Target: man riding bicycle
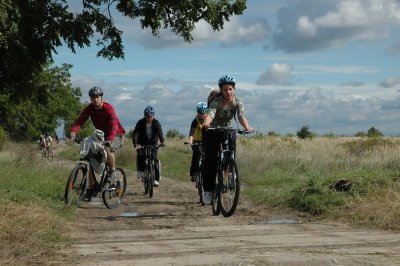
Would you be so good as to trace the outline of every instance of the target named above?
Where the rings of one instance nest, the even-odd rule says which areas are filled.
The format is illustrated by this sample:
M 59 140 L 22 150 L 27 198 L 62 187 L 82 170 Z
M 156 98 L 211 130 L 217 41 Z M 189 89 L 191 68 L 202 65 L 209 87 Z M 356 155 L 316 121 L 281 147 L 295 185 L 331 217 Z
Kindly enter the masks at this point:
M 103 90 L 99 87 L 92 87 L 88 92 L 91 102 L 81 113 L 73 125 L 71 131 L 70 140 L 74 141 L 76 134 L 81 126 L 85 123 L 89 116 L 95 128 L 103 131 L 105 135 L 105 140 L 111 144 L 106 149 L 107 155 L 107 159 L 110 169 L 110 171 L 107 176 L 107 181 L 114 184 L 114 178 L 113 173 L 116 169 L 115 156 L 115 152 L 122 146 L 125 133 L 125 131 L 120 122 L 113 107 L 108 103 L 103 101 Z M 93 195 L 94 178 L 89 170 L 89 174 L 87 190 L 83 200 L 90 201 Z
M 132 139 L 134 147 L 137 151 L 137 178 L 140 179 L 143 177 L 143 173 L 145 170 L 145 158 L 143 150 L 141 150 L 141 146 L 157 144 L 159 138 L 161 144 L 164 144 L 164 137 L 161 125 L 159 121 L 154 118 L 155 112 L 153 106 L 147 106 L 144 110 L 144 117 L 138 121 L 133 132 L 133 136 Z M 154 157 L 157 163 L 156 166 L 156 173 L 154 183 L 155 187 L 159 186 L 160 178 L 160 168 L 159 161 L 157 158 L 157 148 L 153 152 Z
M 46 131 L 43 135 L 40 136 L 39 140 L 39 144 L 41 148 L 42 149 L 46 149 L 48 152 L 50 149 L 50 147 L 54 146 L 54 142 L 52 138 L 49 133 L 49 132 Z
M 212 198 L 212 193 L 215 188 L 215 182 L 217 167 L 217 162 L 218 150 L 223 139 L 223 135 L 219 132 L 211 131 L 206 131 L 210 126 L 215 127 L 224 127 L 228 126 L 231 127 L 231 120 L 237 116 L 240 124 L 244 127 L 246 131 L 252 132 L 253 128 L 249 126 L 249 124 L 244 114 L 244 104 L 235 97 L 235 78 L 228 76 L 222 76 L 218 81 L 221 95 L 214 98 L 208 107 L 208 115 L 205 117 L 203 125 L 203 149 L 205 153 L 204 174 L 203 181 L 204 193 L 203 202 L 206 204 L 211 204 Z M 236 134 L 232 133 L 229 145 L 231 150 L 236 151 Z

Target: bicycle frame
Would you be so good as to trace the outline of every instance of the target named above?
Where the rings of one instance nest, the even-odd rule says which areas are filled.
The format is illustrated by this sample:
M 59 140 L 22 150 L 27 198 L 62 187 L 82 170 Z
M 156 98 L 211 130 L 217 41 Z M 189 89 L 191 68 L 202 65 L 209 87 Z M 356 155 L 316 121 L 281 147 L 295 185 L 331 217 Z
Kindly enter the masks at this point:
M 240 189 L 239 171 L 235 159 L 235 151 L 230 149 L 229 144 L 232 138 L 232 133 L 237 132 L 241 134 L 251 133 L 241 129 L 235 129 L 228 127 L 215 127 L 207 129 L 221 132 L 223 138 L 218 150 L 217 161 L 216 190 L 213 195 L 212 205 L 213 215 L 219 215 L 220 211 L 226 217 L 231 216 L 234 212 L 239 201 Z M 232 195 L 232 199 L 228 198 Z
M 92 174 L 94 184 L 93 185 L 93 197 L 98 196 L 96 195 L 101 192 L 103 201 L 106 207 L 110 209 L 119 207 L 126 191 L 126 175 L 123 169 L 118 167 L 115 170 L 113 174 L 114 181 L 111 182 L 107 182 L 106 178 L 110 169 L 107 161 L 101 174 L 97 174 L 91 162 L 90 158 L 86 157 L 81 157 L 77 166 L 75 166 L 70 175 L 67 182 L 64 197 L 64 203 L 69 204 L 73 198 L 73 194 L 78 194 L 79 198 L 76 205 L 79 207 L 80 203 L 84 197 L 88 182 L 89 174 Z M 78 139 L 74 141 L 79 144 L 82 140 Z M 106 149 L 103 145 L 102 149 Z
M 145 167 L 144 178 L 144 182 L 145 194 L 147 194 L 148 193 L 151 198 L 153 196 L 154 188 L 154 183 L 156 167 L 156 161 L 154 155 L 154 151 L 155 151 L 160 147 L 165 146 L 163 145 L 151 144 L 153 145 L 146 145 L 141 147 L 140 149 L 144 151 Z

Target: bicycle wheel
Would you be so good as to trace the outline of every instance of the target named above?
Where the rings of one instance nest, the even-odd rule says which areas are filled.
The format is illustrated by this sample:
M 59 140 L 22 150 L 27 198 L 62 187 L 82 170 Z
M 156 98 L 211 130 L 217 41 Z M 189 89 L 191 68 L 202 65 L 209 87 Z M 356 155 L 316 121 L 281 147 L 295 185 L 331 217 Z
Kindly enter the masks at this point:
M 148 181 L 150 178 L 150 174 L 149 167 L 146 166 L 146 168 L 144 172 L 144 180 L 143 180 L 145 192 L 144 194 L 148 194 L 149 190 L 149 181 Z
M 216 180 L 216 186 L 212 196 L 212 209 L 213 215 L 219 215 L 221 211 L 220 193 L 221 188 L 220 187 L 220 182 L 218 182 L 218 178 L 219 178 L 217 175 Z
M 225 169 L 223 176 L 223 181 L 220 194 L 221 212 L 224 217 L 228 217 L 232 215 L 235 211 L 239 201 L 240 191 L 240 185 L 239 172 L 235 160 L 231 159 L 226 162 Z
M 203 199 L 204 192 L 203 185 L 203 175 L 202 170 L 200 167 L 199 175 L 197 177 L 197 185 L 196 183 L 198 192 L 200 202 L 203 207 L 205 205 Z
M 149 181 L 148 187 L 149 185 L 149 196 L 150 198 L 153 197 L 154 189 L 155 171 L 155 168 L 153 164 L 150 164 L 149 174 L 148 183 Z
M 46 158 L 47 158 L 49 162 L 52 162 L 54 158 L 54 155 L 52 151 L 48 151 L 47 154 Z
M 121 204 L 125 194 L 127 185 L 127 178 L 125 173 L 123 169 L 119 168 L 115 168 L 117 169 L 114 171 L 115 182 L 116 183 L 112 184 L 105 182 L 102 191 L 102 197 L 104 205 L 109 209 L 118 208 Z
M 79 207 L 81 199 L 82 199 L 85 193 L 86 189 L 87 172 L 87 168 L 85 164 L 78 164 L 72 171 L 67 181 L 64 196 L 64 203 L 67 205 L 75 205 Z

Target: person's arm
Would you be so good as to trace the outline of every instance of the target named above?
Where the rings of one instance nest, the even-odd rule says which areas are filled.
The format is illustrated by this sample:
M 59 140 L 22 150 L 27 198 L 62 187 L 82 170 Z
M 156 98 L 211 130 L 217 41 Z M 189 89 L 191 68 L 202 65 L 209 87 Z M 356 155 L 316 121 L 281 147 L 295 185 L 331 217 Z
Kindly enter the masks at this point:
M 140 127 L 141 123 L 139 122 L 142 120 L 138 120 L 136 124 L 134 130 L 132 134 L 132 142 L 134 147 L 135 147 L 141 143 L 139 143 Z
M 189 133 L 188 138 L 188 143 L 193 143 L 193 136 L 195 132 L 196 126 L 197 128 L 197 122 L 198 124 L 196 117 L 192 122 L 191 124 Z
M 244 116 L 240 116 L 242 117 L 239 117 L 239 121 L 242 126 L 243 126 L 246 131 L 253 132 L 253 128 L 249 126 L 249 124 L 247 120 Z
M 112 142 L 114 139 L 117 133 L 118 129 L 118 118 L 116 114 L 115 109 L 109 104 L 108 103 L 106 111 L 107 119 L 107 132 L 105 132 L 107 136 L 106 140 Z
M 161 144 L 164 144 L 164 140 L 165 142 L 163 131 L 160 123 L 158 121 L 158 134 L 160 141 Z

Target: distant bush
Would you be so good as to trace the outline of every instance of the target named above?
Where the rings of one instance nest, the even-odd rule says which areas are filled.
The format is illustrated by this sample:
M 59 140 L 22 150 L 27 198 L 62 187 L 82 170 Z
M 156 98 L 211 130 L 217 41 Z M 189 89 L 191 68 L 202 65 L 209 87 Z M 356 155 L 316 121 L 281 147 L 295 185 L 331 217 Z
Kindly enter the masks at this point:
M 382 132 L 374 127 L 370 127 L 372 128 L 368 129 L 367 134 L 368 137 L 382 137 L 384 136 Z
M 310 127 L 307 125 L 306 125 L 302 127 L 296 132 L 297 137 L 301 139 L 311 139 L 315 136 L 314 135 L 310 130 Z
M 173 138 L 184 139 L 185 137 L 185 135 L 181 133 L 176 129 L 171 129 L 167 131 L 166 136 L 168 138 Z

